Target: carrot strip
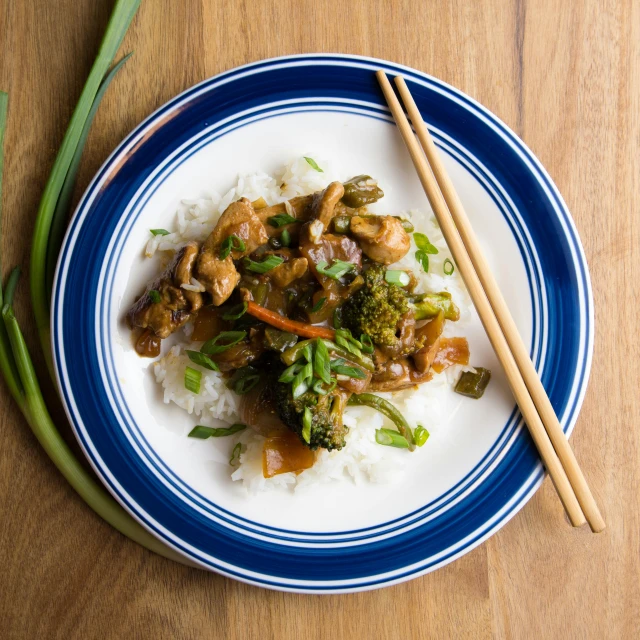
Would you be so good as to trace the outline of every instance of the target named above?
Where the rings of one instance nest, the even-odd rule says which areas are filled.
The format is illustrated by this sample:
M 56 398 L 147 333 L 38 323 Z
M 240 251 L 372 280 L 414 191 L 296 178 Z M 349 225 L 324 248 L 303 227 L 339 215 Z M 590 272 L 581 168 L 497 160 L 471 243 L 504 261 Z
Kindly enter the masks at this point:
M 282 330 L 307 338 L 319 338 L 335 340 L 335 330 L 326 327 L 315 326 L 300 322 L 288 319 L 273 311 L 267 309 L 259 305 L 253 301 L 247 301 L 247 313 L 260 320 Z

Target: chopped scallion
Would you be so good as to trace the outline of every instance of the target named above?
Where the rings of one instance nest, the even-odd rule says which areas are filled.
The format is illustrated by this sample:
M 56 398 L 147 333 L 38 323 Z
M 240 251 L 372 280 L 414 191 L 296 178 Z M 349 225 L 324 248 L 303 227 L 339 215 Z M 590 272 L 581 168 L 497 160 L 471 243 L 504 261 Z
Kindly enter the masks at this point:
M 304 157 L 304 158 L 309 165 L 315 170 L 319 172 L 323 172 L 323 171 L 318 165 L 315 161 L 315 160 L 309 157 Z
M 260 381 L 260 375 L 256 373 L 251 373 L 244 376 L 237 380 L 233 387 L 234 392 L 238 395 L 245 395 L 251 391 Z
M 246 429 L 246 425 L 238 423 L 226 428 L 216 428 L 199 425 L 195 426 L 188 435 L 188 437 L 202 439 L 207 439 L 211 437 L 223 437 L 232 435 Z
M 152 235 L 156 236 L 161 235 L 159 236 L 164 236 L 169 235 L 170 232 L 168 230 L 160 228 L 161 229 L 151 229 L 150 231 Z
M 156 290 L 153 289 L 148 292 L 148 294 L 152 302 L 156 304 L 161 302 L 161 298 L 160 293 Z
M 422 447 L 426 442 L 430 435 L 428 431 L 422 425 L 418 425 L 413 433 L 415 443 L 418 447 Z
M 311 436 L 312 414 L 311 409 L 307 406 L 304 411 L 302 423 L 303 426 L 301 434 L 306 443 L 310 443 Z
M 304 365 L 300 363 L 296 362 L 295 363 L 286 368 L 283 372 L 278 379 L 279 382 L 288 383 L 292 383 L 296 376 L 300 371 Z
M 321 339 L 317 339 L 316 342 L 313 365 L 314 363 L 314 371 L 316 376 L 327 384 L 330 384 L 331 378 L 330 356 L 326 345 Z
M 444 274 L 448 276 L 452 275 L 455 269 L 453 262 L 448 258 L 444 260 L 443 270 Z
M 421 233 L 414 233 L 413 236 L 416 245 L 419 250 L 423 251 L 427 254 L 431 254 L 434 255 L 439 253 L 438 249 L 431 243 L 426 235 Z
M 276 228 L 297 222 L 296 218 L 290 215 L 285 213 L 281 213 L 267 218 L 267 222 L 272 226 Z
M 226 238 L 221 244 L 219 256 L 220 260 L 224 260 L 230 255 L 231 251 L 245 251 L 246 246 L 243 240 L 237 236 L 232 234 Z
M 202 373 L 194 368 L 188 366 L 185 368 L 184 381 L 184 385 L 186 389 L 198 395 L 200 392 Z
M 409 444 L 407 439 L 398 432 L 390 429 L 381 428 L 376 430 L 375 437 L 377 444 L 399 448 L 409 449 Z
M 206 354 L 199 352 L 191 350 L 185 350 L 185 352 L 191 361 L 203 367 L 213 371 L 219 371 L 218 365 L 210 358 Z
M 339 358 L 331 361 L 330 366 L 331 370 L 335 372 L 338 375 L 342 375 L 346 376 L 350 378 L 361 379 L 365 379 L 367 376 L 360 368 L 348 365 L 346 365 L 346 360 Z
M 240 455 L 242 454 L 243 450 L 242 444 L 239 442 L 233 447 L 232 454 L 228 463 L 232 466 L 237 466 L 240 462 Z
M 284 229 L 281 234 L 280 239 L 281 243 L 283 247 L 289 247 L 291 243 L 291 237 L 290 232 L 286 229 Z
M 418 250 L 415 254 L 415 258 L 421 265 L 426 274 L 429 270 L 429 257 L 426 252 L 422 250 Z
M 325 260 L 320 262 L 316 265 L 317 272 L 327 277 L 337 280 L 345 275 L 355 269 L 355 265 L 352 263 L 339 260 L 335 260 L 330 268 Z
M 221 353 L 243 340 L 247 335 L 246 331 L 223 331 L 214 338 L 204 343 L 201 348 L 201 352 L 209 355 L 213 355 Z M 219 340 L 223 342 L 223 344 L 219 344 Z
M 256 262 L 246 257 L 244 264 L 246 269 L 255 273 L 263 274 L 282 264 L 285 260 L 281 257 L 276 255 L 271 255 L 261 262 Z
M 321 310 L 325 304 L 327 299 L 326 297 L 321 297 L 312 308 L 310 312 L 315 313 Z
M 360 342 L 362 346 L 362 351 L 367 354 L 372 354 L 374 351 L 374 347 L 371 337 L 366 334 L 362 334 L 360 337 Z
M 313 368 L 311 363 L 306 363 L 295 377 L 292 383 L 292 394 L 294 399 L 298 398 L 306 392 L 309 388 L 309 382 L 312 378 L 313 372 Z
M 385 279 L 387 283 L 395 285 L 400 287 L 404 287 L 408 285 L 410 281 L 410 276 L 406 271 L 400 270 L 387 270 L 385 273 Z
M 227 312 L 223 313 L 222 318 L 229 321 L 236 320 L 243 316 L 246 312 L 248 307 L 247 301 L 242 302 L 244 303 L 235 306 L 230 309 Z

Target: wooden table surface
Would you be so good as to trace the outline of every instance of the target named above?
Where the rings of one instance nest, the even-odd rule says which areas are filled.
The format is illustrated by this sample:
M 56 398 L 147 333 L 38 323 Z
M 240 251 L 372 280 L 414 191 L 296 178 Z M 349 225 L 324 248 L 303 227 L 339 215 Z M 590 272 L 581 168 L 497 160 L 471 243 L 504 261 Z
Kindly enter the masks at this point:
M 445 80 L 480 101 L 513 128 L 543 162 L 572 210 L 590 265 L 596 308 L 596 340 L 590 386 L 572 442 L 609 526 L 601 535 L 569 528 L 549 480 L 515 519 L 480 547 L 439 571 L 398 586 L 368 593 L 321 597 L 271 592 L 169 562 L 140 548 L 102 522 L 68 486 L 40 448 L 0 383 L 0 639 L 60 638 L 335 638 L 633 638 L 640 628 L 640 438 L 639 349 L 640 213 L 640 2 L 631 0 L 498 0 L 333 2 L 326 0 L 144 0 L 121 50 L 136 52 L 110 88 L 94 122 L 79 177 L 79 193 L 112 149 L 133 126 L 176 93 L 214 74 L 264 57 L 305 52 L 342 52 L 375 56 L 410 65 Z M 108 0 L 0 0 L 0 88 L 10 93 L 4 185 L 4 264 L 28 266 L 30 239 L 38 202 L 58 147 L 97 50 L 113 3 Z M 17 310 L 32 348 L 36 343 L 25 279 L 18 296 Z

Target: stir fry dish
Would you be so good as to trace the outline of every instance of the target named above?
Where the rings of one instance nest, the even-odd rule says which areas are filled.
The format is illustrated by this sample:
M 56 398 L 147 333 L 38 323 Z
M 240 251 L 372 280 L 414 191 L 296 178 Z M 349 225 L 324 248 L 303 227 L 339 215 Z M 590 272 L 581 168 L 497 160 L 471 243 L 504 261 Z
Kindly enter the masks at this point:
M 451 365 L 469 365 L 469 347 L 465 337 L 444 337 L 445 327 L 459 319 L 460 311 L 447 291 L 417 293 L 417 276 L 408 268 L 393 266 L 411 251 L 412 222 L 399 216 L 370 214 L 366 207 L 384 196 L 376 181 L 363 174 L 342 183 L 333 181 L 323 190 L 270 206 L 261 198 L 253 202 L 241 197 L 225 209 L 212 232 L 202 244 L 188 241 L 134 303 L 125 317 L 134 333 L 135 348 L 139 355 L 152 358 L 160 354 L 161 341 L 191 322 L 189 359 L 200 367 L 222 373 L 229 388 L 240 397 L 241 423 L 225 429 L 199 426 L 189 435 L 202 438 L 232 434 L 248 426 L 265 437 L 263 459 L 264 477 L 311 467 L 316 449 L 341 450 L 349 432 L 342 418 L 347 405 L 366 405 L 384 414 L 396 427 L 376 431 L 376 442 L 412 451 L 423 444 L 429 433 L 421 426 L 413 429 L 392 403 L 377 393 L 398 391 L 422 385 Z M 482 395 L 491 375 L 486 369 L 465 370 L 455 390 L 474 399 Z M 186 366 L 185 388 L 199 394 L 201 370 Z

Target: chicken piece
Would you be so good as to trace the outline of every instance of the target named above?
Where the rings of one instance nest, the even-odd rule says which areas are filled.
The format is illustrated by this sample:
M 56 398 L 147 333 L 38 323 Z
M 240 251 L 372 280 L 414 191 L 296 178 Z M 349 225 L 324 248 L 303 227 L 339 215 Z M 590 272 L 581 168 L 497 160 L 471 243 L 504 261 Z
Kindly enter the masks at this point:
M 231 203 L 223 213 L 215 228 L 204 243 L 197 264 L 197 271 L 198 279 L 212 296 L 214 305 L 219 306 L 229 298 L 240 278 L 233 261 L 250 254 L 268 241 L 268 236 L 264 225 L 256 214 L 249 200 L 242 198 L 236 202 Z M 224 259 L 220 260 L 220 253 L 224 241 L 233 235 L 241 239 L 244 244 L 244 250 L 234 249 Z
M 397 262 L 407 254 L 410 248 L 410 237 L 403 227 L 401 221 L 391 216 L 371 216 L 363 217 L 355 215 L 351 218 L 350 227 L 351 233 L 357 238 L 364 253 L 374 261 L 387 265 Z
M 144 329 L 150 329 L 156 337 L 163 339 L 185 324 L 202 307 L 202 294 L 183 289 L 181 285 L 190 283 L 198 252 L 198 245 L 193 242 L 189 242 L 175 254 L 174 258 L 161 275 L 148 285 L 143 295 L 136 301 L 127 314 L 127 320 L 131 328 L 138 327 Z
M 308 263 L 306 258 L 301 257 L 299 258 L 295 258 L 283 263 L 269 272 L 269 276 L 274 284 L 280 288 L 284 288 L 290 285 L 291 283 L 300 278 L 308 271 Z
M 326 230 L 331 220 L 335 214 L 335 208 L 344 194 L 344 186 L 339 182 L 331 182 L 323 191 L 313 194 L 310 209 L 311 218 L 319 221 L 322 225 L 322 231 Z

